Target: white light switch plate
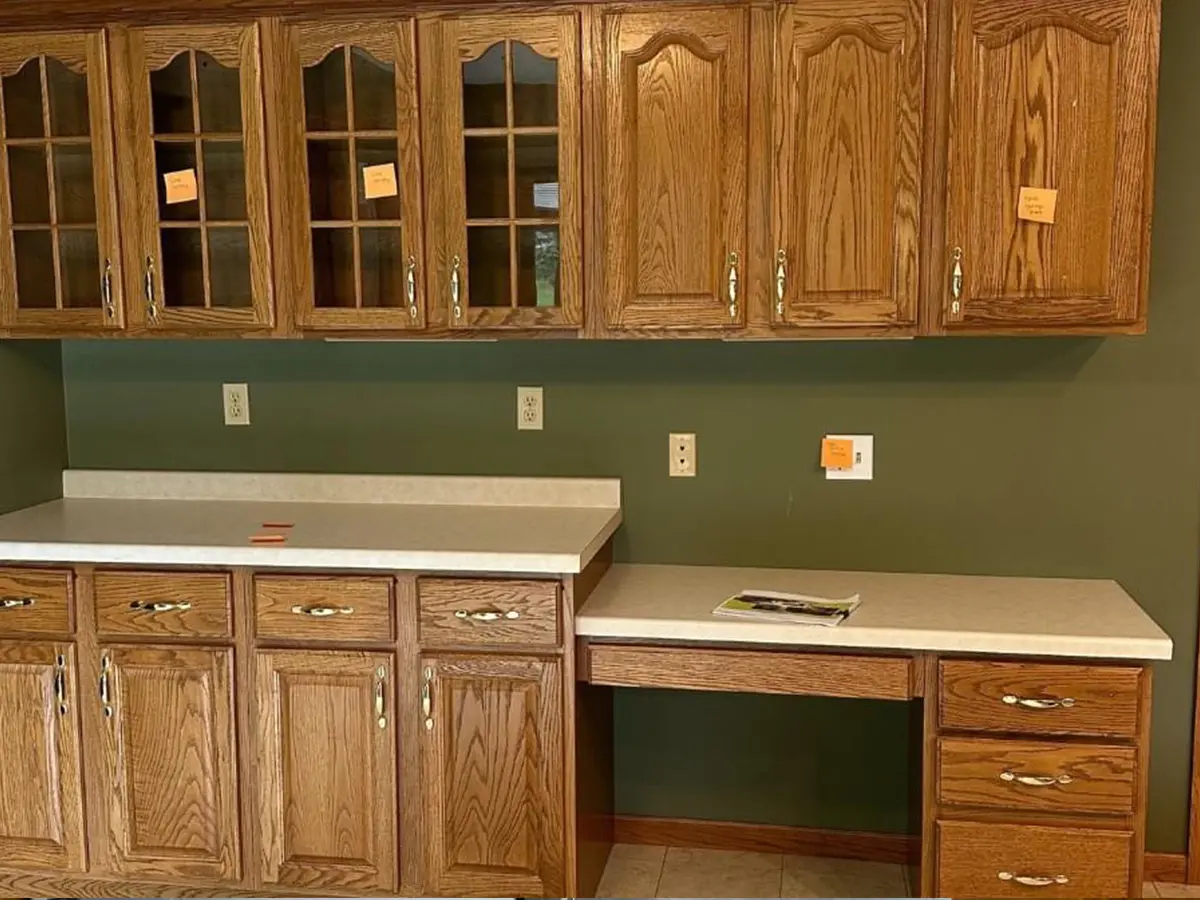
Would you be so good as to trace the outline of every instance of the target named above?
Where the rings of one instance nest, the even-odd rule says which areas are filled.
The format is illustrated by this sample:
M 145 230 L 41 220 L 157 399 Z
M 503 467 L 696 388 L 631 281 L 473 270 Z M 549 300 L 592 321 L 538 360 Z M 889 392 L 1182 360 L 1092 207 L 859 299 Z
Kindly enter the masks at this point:
M 853 442 L 854 465 L 849 469 L 826 469 L 826 480 L 873 480 L 873 435 L 853 435 L 831 434 L 824 437 L 831 439 L 849 440 Z

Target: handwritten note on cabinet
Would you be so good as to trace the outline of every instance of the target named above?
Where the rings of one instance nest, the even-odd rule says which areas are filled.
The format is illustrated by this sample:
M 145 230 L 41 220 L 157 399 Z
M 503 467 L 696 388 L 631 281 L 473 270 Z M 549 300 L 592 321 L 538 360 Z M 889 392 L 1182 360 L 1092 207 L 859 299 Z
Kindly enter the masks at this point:
M 390 163 L 363 167 L 364 195 L 367 200 L 396 196 L 398 192 L 396 172 L 394 164 Z
M 198 200 L 198 191 L 196 173 L 194 169 L 189 168 L 182 170 L 164 173 L 163 177 L 166 196 L 165 202 L 169 205 Z
M 1023 220 L 1046 224 L 1054 224 L 1055 220 L 1058 195 L 1057 189 L 1021 187 L 1019 195 L 1018 208 L 1018 217 Z

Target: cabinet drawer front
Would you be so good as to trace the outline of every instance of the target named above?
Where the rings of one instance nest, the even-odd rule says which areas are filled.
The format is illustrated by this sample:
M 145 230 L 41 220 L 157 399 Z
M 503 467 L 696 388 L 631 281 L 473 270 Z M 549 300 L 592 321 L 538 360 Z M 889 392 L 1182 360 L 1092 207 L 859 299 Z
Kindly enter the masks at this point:
M 390 640 L 392 636 L 392 580 L 387 578 L 370 577 L 299 576 L 263 576 L 255 579 L 256 624 L 258 637 L 338 641 Z
M 72 573 L 64 570 L 40 570 L 9 568 L 0 568 L 0 634 L 43 633 L 68 632 L 72 630 Z
M 936 896 L 968 900 L 972 898 L 1092 898 L 1128 896 L 1133 836 L 1130 832 L 954 821 L 937 822 L 938 875 Z
M 945 661 L 939 665 L 940 723 L 944 728 L 1054 735 L 1059 734 L 1134 737 L 1138 728 L 1140 668 L 1130 667 L 1011 663 L 976 661 Z
M 938 792 L 941 803 L 1035 811 L 1130 814 L 1134 807 L 1136 751 L 1131 747 L 996 740 L 985 738 L 941 738 L 938 744 Z
M 130 635 L 227 637 L 231 635 L 230 598 L 231 592 L 230 575 L 221 573 L 105 572 L 95 574 L 95 606 L 98 632 L 107 635 Z
M 420 641 L 426 646 L 521 644 L 557 644 L 559 640 L 558 617 L 559 583 L 550 581 L 451 579 L 430 578 L 419 581 Z

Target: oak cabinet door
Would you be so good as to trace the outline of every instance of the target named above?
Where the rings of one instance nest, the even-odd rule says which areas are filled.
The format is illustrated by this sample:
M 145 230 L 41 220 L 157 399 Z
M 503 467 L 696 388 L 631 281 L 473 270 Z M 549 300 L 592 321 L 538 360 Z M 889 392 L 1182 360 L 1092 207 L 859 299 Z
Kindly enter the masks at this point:
M 223 649 L 144 646 L 101 646 L 101 703 L 105 705 L 107 790 L 110 857 L 115 871 L 128 876 L 233 880 L 240 878 L 240 864 L 232 677 L 232 649 Z
M 437 280 L 433 310 L 438 321 L 456 328 L 502 328 L 579 327 L 582 323 L 582 255 L 580 25 L 578 12 L 535 15 L 478 15 L 430 20 L 422 24 L 423 108 L 430 110 L 429 128 L 435 148 L 427 173 L 432 216 L 437 216 L 433 262 Z
M 748 9 L 736 6 L 685 9 L 662 7 L 643 12 L 604 12 L 602 92 L 606 141 L 603 148 L 604 298 L 605 323 L 612 328 L 684 329 L 737 327 L 745 322 L 747 181 L 748 99 Z
M 150 330 L 253 330 L 273 323 L 271 256 L 269 242 L 260 51 L 258 25 L 112 28 L 114 91 L 125 249 L 131 321 Z
M 122 269 L 119 246 L 106 39 L 103 31 L 0 36 L 0 314 L 0 325 L 19 331 L 96 331 L 120 329 L 125 320 L 120 297 Z
M 1160 0 L 1103 0 L 1030 3 L 1025 0 L 955 0 L 949 167 L 945 319 L 946 326 L 1059 328 L 1144 322 L 1154 159 L 1153 135 L 1157 86 Z M 1052 216 L 1048 197 L 1022 210 L 1021 193 L 1026 187 L 1057 192 Z
M 0 641 L 0 717 L 11 749 L 0 768 L 0 867 L 50 872 L 80 872 L 86 869 L 80 763 L 77 671 L 73 646 Z
M 429 890 L 435 895 L 561 897 L 564 889 L 563 834 L 564 823 L 561 664 L 551 659 L 474 655 L 434 655 L 422 658 L 426 742 L 424 749 Z
M 422 204 L 414 23 L 410 18 L 398 21 L 334 24 L 324 22 L 268 26 L 267 63 L 278 86 L 271 99 L 272 135 L 278 135 L 280 155 L 277 184 L 287 218 L 278 222 L 280 255 L 300 327 L 320 330 L 417 329 L 425 326 Z
M 925 0 L 808 0 L 778 9 L 775 132 L 776 147 L 775 226 L 777 238 L 772 322 L 777 325 L 824 326 L 909 324 L 915 322 L 918 302 L 918 254 L 923 134 Z
M 265 884 L 310 889 L 393 890 L 396 884 L 397 854 L 397 778 L 392 655 L 336 651 L 260 651 L 257 656 L 257 686 L 259 702 L 260 824 L 262 831 L 262 874 Z

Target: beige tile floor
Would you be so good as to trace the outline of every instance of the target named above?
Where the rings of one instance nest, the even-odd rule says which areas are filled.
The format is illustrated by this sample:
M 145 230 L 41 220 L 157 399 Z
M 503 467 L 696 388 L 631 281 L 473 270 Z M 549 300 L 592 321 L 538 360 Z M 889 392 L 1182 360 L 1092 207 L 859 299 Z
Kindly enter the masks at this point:
M 1144 898 L 1200 898 L 1200 885 L 1187 885 L 1158 882 L 1156 883 L 1145 883 L 1144 888 Z

